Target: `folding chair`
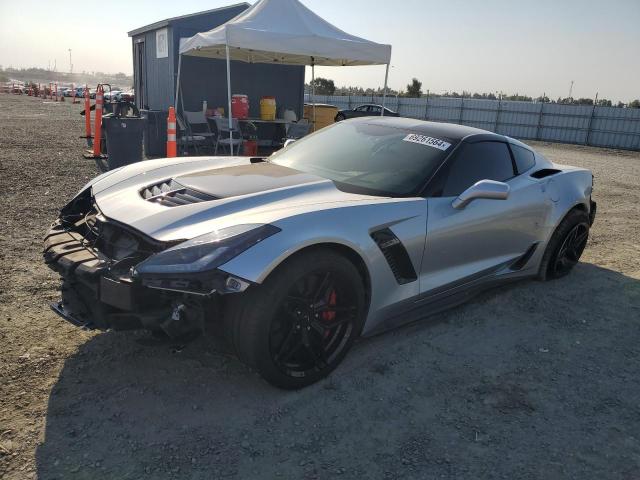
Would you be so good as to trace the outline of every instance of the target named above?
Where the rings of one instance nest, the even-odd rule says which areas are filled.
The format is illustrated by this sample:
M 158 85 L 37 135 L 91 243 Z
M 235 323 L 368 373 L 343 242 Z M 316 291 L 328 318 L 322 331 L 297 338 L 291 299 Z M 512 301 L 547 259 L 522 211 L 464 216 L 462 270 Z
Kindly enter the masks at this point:
M 285 140 L 290 139 L 297 140 L 309 134 L 311 126 L 311 123 L 303 123 L 299 122 L 290 124 L 287 130 Z
M 243 141 L 241 132 L 239 127 L 239 123 L 237 119 L 232 119 L 232 127 L 229 131 L 228 118 L 220 117 L 216 117 L 215 121 L 217 132 L 214 155 L 217 155 L 219 145 L 229 148 L 230 155 L 233 155 L 235 146 L 237 148 L 236 152 L 238 153 Z M 231 133 L 231 139 L 230 136 L 230 131 Z
M 210 125 L 205 115 L 202 111 L 184 111 L 183 113 L 184 119 L 188 125 L 189 129 L 190 135 L 194 135 L 204 137 L 209 140 L 210 145 L 212 149 L 215 147 L 215 142 L 216 134 L 211 131 Z
M 200 154 L 199 147 L 206 144 L 207 140 L 203 135 L 193 135 L 187 122 L 185 122 L 181 115 L 176 114 L 176 119 L 180 133 L 177 139 L 177 142 L 179 150 L 183 155 L 189 155 L 189 148 L 192 146 L 198 156 Z
M 309 134 L 311 126 L 311 124 L 307 122 L 299 122 L 290 124 L 286 132 L 286 136 L 283 138 L 282 143 L 279 144 L 280 147 L 285 146 L 292 141 L 300 139 Z

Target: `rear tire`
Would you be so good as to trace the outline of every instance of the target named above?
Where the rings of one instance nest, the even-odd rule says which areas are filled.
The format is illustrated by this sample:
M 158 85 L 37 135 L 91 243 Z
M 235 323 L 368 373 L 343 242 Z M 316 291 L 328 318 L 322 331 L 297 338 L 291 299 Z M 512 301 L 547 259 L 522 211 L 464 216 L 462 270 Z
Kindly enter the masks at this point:
M 575 209 L 568 213 L 556 229 L 549 242 L 541 261 L 538 278 L 543 281 L 560 278 L 568 274 L 579 260 L 583 252 L 588 240 L 590 225 L 589 217 L 587 213 L 581 210 Z
M 337 367 L 361 332 L 366 313 L 365 293 L 362 279 L 356 267 L 344 257 L 329 250 L 317 250 L 292 258 L 276 269 L 261 285 L 253 286 L 242 294 L 231 296 L 225 315 L 228 335 L 240 360 L 257 370 L 263 378 L 274 386 L 285 389 L 299 389 L 322 379 Z

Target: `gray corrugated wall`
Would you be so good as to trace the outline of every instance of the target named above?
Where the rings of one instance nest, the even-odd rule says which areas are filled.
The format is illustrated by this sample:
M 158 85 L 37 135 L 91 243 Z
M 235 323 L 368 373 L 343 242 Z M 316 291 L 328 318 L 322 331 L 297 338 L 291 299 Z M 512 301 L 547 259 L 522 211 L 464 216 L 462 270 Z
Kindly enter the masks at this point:
M 231 62 L 231 85 L 233 94 L 245 94 L 249 96 L 250 104 L 250 116 L 259 116 L 259 101 L 262 96 L 270 95 L 276 97 L 278 108 L 283 107 L 292 109 L 301 117 L 303 107 L 304 81 L 304 67 L 279 65 L 259 64 L 251 64 L 240 62 Z M 184 110 L 200 110 L 202 106 L 202 100 L 207 100 L 209 108 L 222 107 L 227 111 L 228 105 L 225 61 L 185 56 L 182 61 L 181 89 L 184 100 Z
M 634 150 L 640 150 L 640 109 L 567 105 L 546 103 L 450 98 L 408 98 L 389 96 L 386 103 L 388 107 L 399 112 L 402 116 L 441 122 L 458 123 L 495 132 L 517 138 L 569 143 Z M 341 109 L 351 108 L 364 103 L 382 103 L 382 97 L 362 96 L 329 96 L 315 95 L 315 102 L 333 104 Z
M 132 38 L 134 44 L 142 38 L 145 44 L 146 91 L 144 108 L 160 110 L 166 110 L 169 105 L 173 104 L 173 94 L 174 90 L 173 79 L 173 71 L 171 61 L 171 53 L 165 58 L 156 58 L 156 31 L 150 31 Z M 168 27 L 168 43 L 169 51 L 172 52 L 173 45 L 172 36 L 170 32 L 171 27 Z M 134 85 L 137 85 L 137 76 L 139 73 L 134 63 Z
M 175 20 L 167 27 L 169 57 L 156 59 L 155 29 L 132 38 L 133 43 L 140 39 L 145 40 L 146 87 L 145 106 L 151 109 L 166 110 L 174 103 L 174 95 L 178 68 L 179 44 L 181 38 L 188 38 L 199 32 L 207 31 L 228 21 L 246 9 L 247 5 L 239 5 L 235 7 Z M 272 95 L 276 97 L 279 106 L 293 109 L 300 116 L 302 115 L 304 90 L 304 67 L 260 64 L 248 64 L 240 62 L 231 62 L 232 93 L 241 93 L 249 95 L 251 114 L 257 116 L 259 112 L 259 100 L 261 96 Z M 184 106 L 186 110 L 197 110 L 201 108 L 202 101 L 206 99 L 210 107 L 223 106 L 227 111 L 226 69 L 225 61 L 187 57 L 183 57 L 181 80 Z M 137 67 L 134 63 L 134 75 L 138 75 Z
M 261 64 L 249 64 L 242 62 L 231 62 L 231 79 L 232 93 L 245 94 L 249 95 L 251 116 L 259 116 L 259 98 L 266 95 L 275 96 L 279 107 L 291 108 L 300 116 L 302 115 L 304 90 L 304 67 Z M 226 61 L 185 56 L 182 61 L 181 88 L 185 110 L 199 110 L 202 106 L 202 101 L 206 100 L 210 108 L 221 106 L 228 110 L 226 74 Z M 175 23 L 172 36 L 176 46 L 174 81 L 177 75 L 178 63 L 178 51 L 180 38 L 188 38 L 199 32 L 206 31 L 231 19 L 247 8 L 241 5 L 235 8 L 219 11 L 212 14 L 188 18 Z

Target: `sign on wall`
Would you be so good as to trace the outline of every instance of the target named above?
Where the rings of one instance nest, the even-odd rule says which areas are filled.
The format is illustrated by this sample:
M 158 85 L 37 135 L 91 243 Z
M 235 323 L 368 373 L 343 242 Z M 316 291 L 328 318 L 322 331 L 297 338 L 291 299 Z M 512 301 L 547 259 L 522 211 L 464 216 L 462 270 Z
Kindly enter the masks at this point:
M 156 58 L 164 58 L 168 57 L 168 39 L 167 28 L 156 31 Z

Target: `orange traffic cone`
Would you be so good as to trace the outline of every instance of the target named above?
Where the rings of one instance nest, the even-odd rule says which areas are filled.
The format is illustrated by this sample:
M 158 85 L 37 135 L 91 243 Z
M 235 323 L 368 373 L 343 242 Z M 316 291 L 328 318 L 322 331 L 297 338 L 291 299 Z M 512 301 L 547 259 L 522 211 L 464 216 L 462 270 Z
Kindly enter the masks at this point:
M 91 105 L 90 98 L 90 93 L 87 85 L 85 85 L 84 96 L 84 101 L 85 123 L 85 137 L 87 141 L 87 146 L 92 147 L 91 122 L 91 113 L 90 109 Z
M 177 156 L 176 117 L 174 107 L 169 107 L 169 111 L 167 121 L 167 145 L 166 143 L 167 158 L 172 158 Z
M 94 124 L 95 128 L 93 150 L 93 154 L 95 158 L 99 158 L 101 154 L 101 128 L 103 108 L 103 89 L 102 85 L 99 85 L 96 92 L 95 117 Z

